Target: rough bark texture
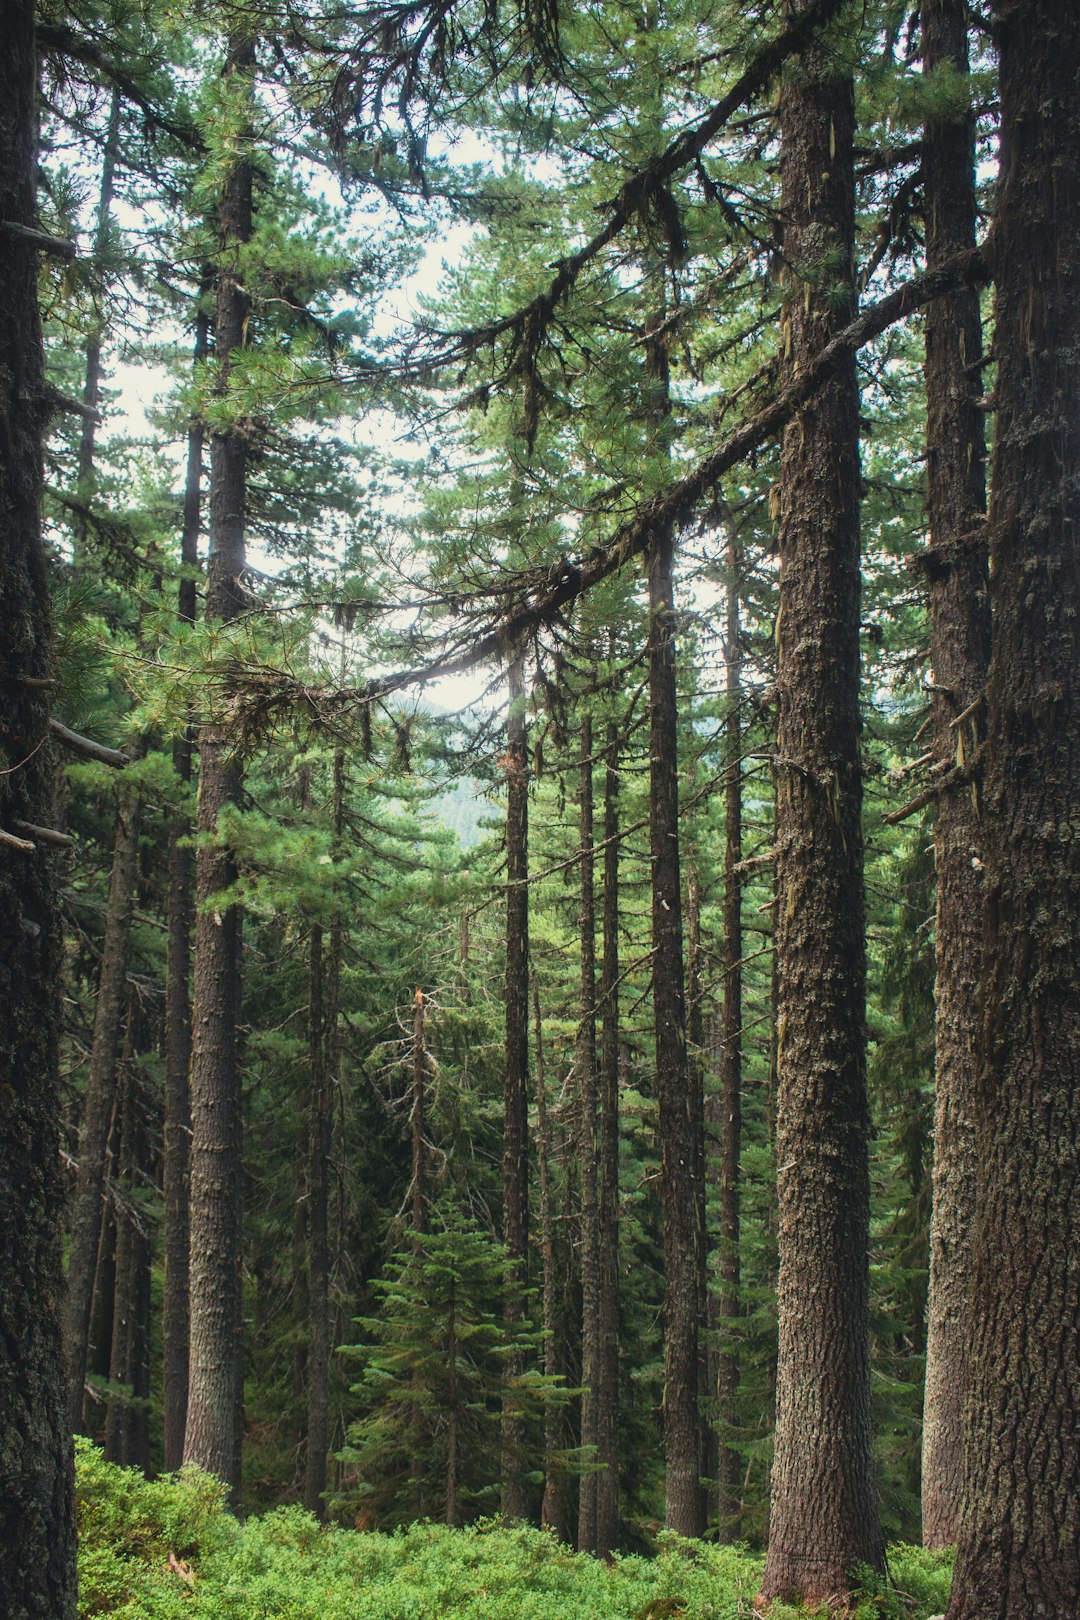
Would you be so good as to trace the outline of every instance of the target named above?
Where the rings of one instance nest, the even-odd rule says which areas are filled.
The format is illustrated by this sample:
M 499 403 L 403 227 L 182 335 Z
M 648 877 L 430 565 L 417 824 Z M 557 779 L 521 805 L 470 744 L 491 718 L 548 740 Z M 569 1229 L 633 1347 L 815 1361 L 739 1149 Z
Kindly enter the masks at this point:
M 934 840 L 937 879 L 934 1175 L 922 1468 L 922 1533 L 928 1547 L 954 1543 L 958 1524 L 962 1417 L 967 1355 L 971 1225 L 975 1188 L 974 1133 L 975 1059 L 981 946 L 981 837 L 976 796 L 968 783 L 939 796 Z M 965 287 L 928 306 L 926 316 L 927 451 L 931 550 L 925 559 L 930 582 L 935 761 L 948 765 L 973 753 L 982 739 L 982 711 L 954 725 L 983 693 L 991 638 L 985 546 L 971 541 L 984 517 L 984 422 L 979 408 L 981 323 L 978 291 Z M 954 120 L 930 119 L 923 144 L 927 268 L 934 269 L 975 242 L 974 121 L 969 113 Z M 962 0 L 926 0 L 921 9 L 924 71 L 930 76 L 945 67 L 965 76 L 968 70 L 967 8 Z
M 734 539 L 728 543 L 725 652 L 726 684 L 724 809 L 725 813 L 723 937 L 723 1001 L 720 1049 L 719 1168 L 720 1222 L 718 1322 L 719 1350 L 716 1393 L 721 1427 L 730 1433 L 737 1424 L 740 1368 L 735 1324 L 740 1314 L 740 1184 L 742 1055 L 742 916 L 740 875 L 742 810 L 738 554 Z M 719 1539 L 734 1543 L 740 1536 L 741 1456 L 730 1443 L 721 1443 L 717 1461 Z
M 518 654 L 509 668 L 509 705 L 505 763 L 507 787 L 506 834 L 506 992 L 503 1185 L 503 1240 L 512 1266 L 504 1311 L 508 1328 L 514 1328 L 523 1316 L 523 1291 L 527 1281 L 528 1207 L 528 1064 L 529 1060 L 528 905 L 528 773 L 524 657 Z M 506 1518 L 524 1518 L 528 1510 L 528 1493 L 522 1475 L 525 1440 L 523 1421 L 512 1414 L 516 1404 L 512 1397 L 504 1404 L 501 1509 Z M 506 1380 L 519 1377 L 525 1368 L 517 1352 L 506 1360 Z
M 71 1204 L 69 1253 L 64 1323 L 64 1335 L 68 1372 L 68 1413 L 73 1430 L 81 1427 L 95 1276 L 101 1227 L 106 1143 L 113 1111 L 124 1014 L 127 1003 L 127 953 L 137 874 L 141 807 L 139 798 L 120 784 L 107 898 L 105 927 L 95 1003 L 93 1035 L 78 1146 L 78 1166 Z
M 988 691 L 985 827 L 984 979 L 976 1127 L 977 1185 L 970 1351 L 959 1546 L 948 1620 L 1012 1620 L 1018 1616 L 1062 1617 L 1080 1612 L 1080 1047 L 1076 974 L 1080 951 L 1080 398 L 1080 32 L 1069 0 L 999 0 L 1002 175 L 994 225 L 998 413 L 990 509 L 993 646 Z
M 703 1249 L 696 1175 L 699 1160 L 687 1050 L 678 818 L 676 663 L 673 585 L 673 538 L 667 531 L 656 536 L 649 554 L 650 826 L 654 1014 L 664 1236 L 664 1369 L 665 1525 L 685 1536 L 701 1535 L 704 1525 L 699 1388 L 699 1349 L 700 1265 Z
M 0 1587 L 4 1611 L 14 1620 L 75 1620 L 75 1568 L 72 1466 L 61 1344 L 60 1182 L 57 1059 L 60 935 L 54 854 L 41 844 L 31 851 L 0 843 L 0 995 L 5 1011 L 0 1037 Z M 47 825 L 51 798 L 47 689 L 24 684 L 50 677 L 48 592 L 39 516 L 42 475 L 42 358 L 37 306 L 37 255 L 25 239 L 5 234 L 0 259 L 0 567 L 0 828 L 12 833 L 17 819 Z M 0 61 L 0 218 L 30 227 L 35 224 L 35 111 L 34 6 L 13 0 L 4 10 L 4 47 Z
M 227 737 L 215 727 L 203 726 L 199 738 L 198 848 L 196 858 L 196 909 L 193 1032 L 191 1083 L 192 1129 L 190 1181 L 190 1328 L 189 1383 L 184 1458 L 220 1476 L 238 1493 L 239 1399 L 241 1376 L 241 1246 L 242 1096 L 238 1058 L 240 913 L 236 905 L 218 907 L 212 902 L 236 880 L 234 855 L 217 836 L 221 812 L 240 801 L 241 771 Z M 212 436 L 208 578 L 205 613 L 208 621 L 228 622 L 242 612 L 247 441 L 243 430 L 228 427 Z M 217 392 L 227 395 L 233 357 L 244 345 L 249 305 L 240 277 L 237 249 L 251 236 L 253 170 L 242 143 L 223 184 L 220 215 L 222 249 L 218 273 L 216 327 Z M 255 52 L 250 40 L 233 38 L 228 49 L 226 74 L 248 76 L 254 68 Z
M 164 1066 L 163 1192 L 164 1196 L 163 1397 L 165 1468 L 172 1471 L 182 1463 L 187 1404 L 189 1317 L 189 1170 L 191 1119 L 189 1077 L 192 1038 L 190 994 L 191 940 L 194 923 L 195 857 L 187 842 L 191 834 L 190 817 L 179 813 L 170 822 L 168 864 L 168 930 L 166 956 Z M 182 578 L 178 590 L 178 616 L 183 622 L 194 623 L 197 609 L 195 570 L 198 562 L 204 433 L 201 421 L 193 420 L 189 427 L 181 547 Z M 179 780 L 186 785 L 191 781 L 193 748 L 190 730 L 174 745 L 173 762 Z M 209 333 L 209 319 L 201 309 L 196 316 L 194 360 L 198 367 L 206 357 Z
M 591 717 L 585 714 L 581 726 L 579 779 L 581 1013 L 576 1052 L 576 1063 L 580 1112 L 579 1146 L 581 1213 L 581 1286 L 582 1296 L 581 1379 L 582 1387 L 580 1441 L 593 1461 L 598 1437 L 597 1419 L 601 1353 L 597 1111 L 597 1083 L 594 865 L 593 846 L 593 731 Z M 598 1474 L 589 1471 L 580 1479 L 577 1547 L 583 1551 L 596 1551 L 597 1491 Z
M 599 1128 L 600 1362 L 597 1404 L 597 1461 L 601 1469 L 597 1479 L 596 1555 L 608 1557 L 618 1541 L 621 1518 L 618 1445 L 619 1395 L 619 1004 L 619 739 L 616 724 L 608 723 L 605 764 L 602 959 L 599 998 L 601 1033 L 599 1084 Z
M 762 1596 L 818 1602 L 848 1593 L 857 1563 L 881 1569 L 884 1551 L 875 1492 L 869 1373 L 869 1195 L 865 1053 L 865 956 L 859 740 L 859 500 L 858 397 L 854 363 L 849 359 L 789 426 L 783 442 L 780 553 L 777 881 L 779 1316 L 777 1412 L 769 1544 Z M 850 79 L 835 76 L 834 57 L 822 48 L 811 51 L 781 91 L 781 186 L 788 282 L 781 341 L 788 376 L 796 374 L 853 313 L 853 93 Z

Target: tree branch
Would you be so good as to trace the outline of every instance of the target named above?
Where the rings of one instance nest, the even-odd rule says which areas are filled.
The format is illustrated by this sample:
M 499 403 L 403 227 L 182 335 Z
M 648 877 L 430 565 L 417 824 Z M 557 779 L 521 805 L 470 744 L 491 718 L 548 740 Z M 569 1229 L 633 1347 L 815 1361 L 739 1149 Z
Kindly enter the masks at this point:
M 121 751 L 104 746 L 71 730 L 55 718 L 50 717 L 49 726 L 52 733 L 72 751 L 86 758 L 118 768 L 122 768 L 130 764 L 130 757 Z
M 605 225 L 581 249 L 555 262 L 556 274 L 545 291 L 511 315 L 477 328 L 453 333 L 447 349 L 430 361 L 433 365 L 446 364 L 484 348 L 508 332 L 529 330 L 534 342 L 543 334 L 552 314 L 583 271 L 643 208 L 651 194 L 698 160 L 735 112 L 766 88 L 786 61 L 803 50 L 813 37 L 841 11 L 848 0 L 811 0 L 810 4 L 755 55 L 742 75 L 711 111 L 672 141 L 665 150 L 628 178 L 617 197 L 607 204 L 611 211 Z
M 32 244 L 41 251 L 66 260 L 75 260 L 78 250 L 72 241 L 60 238 L 40 230 L 15 221 L 3 220 L 0 224 L 0 229 Z

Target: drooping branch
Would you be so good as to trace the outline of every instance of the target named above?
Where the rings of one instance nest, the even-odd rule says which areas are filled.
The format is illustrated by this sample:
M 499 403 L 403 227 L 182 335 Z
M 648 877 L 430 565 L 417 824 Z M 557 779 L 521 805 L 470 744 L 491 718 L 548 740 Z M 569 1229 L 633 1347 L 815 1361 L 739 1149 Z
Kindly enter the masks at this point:
M 984 281 L 989 277 L 989 242 L 981 249 L 966 250 L 935 270 L 915 277 L 859 314 L 821 349 L 803 372 L 684 475 L 642 503 L 604 545 L 597 546 L 579 561 L 565 558 L 552 567 L 522 572 L 514 604 L 482 621 L 472 620 L 449 653 L 356 685 L 335 689 L 298 682 L 290 673 L 233 665 L 219 676 L 242 726 L 246 707 L 259 708 L 266 724 L 275 712 L 303 705 L 313 723 L 331 723 L 332 716 L 350 708 L 370 705 L 398 691 L 467 672 L 487 662 L 507 658 L 509 648 L 559 620 L 578 598 L 645 552 L 652 536 L 666 526 L 685 527 L 723 476 L 777 434 L 834 374 L 843 360 L 919 308 L 959 286 Z M 493 585 L 480 595 L 501 604 L 507 599 L 505 585 Z
M 734 114 L 768 86 L 785 62 L 805 48 L 806 44 L 840 12 L 847 0 L 815 0 L 773 39 L 759 49 L 731 89 L 706 114 L 682 132 L 663 151 L 629 177 L 616 198 L 608 204 L 610 211 L 604 226 L 577 251 L 555 262 L 555 275 L 545 290 L 512 314 L 479 327 L 450 334 L 443 350 L 428 361 L 434 366 L 448 364 L 473 354 L 509 334 L 534 354 L 540 345 L 554 312 L 586 268 L 674 177 L 697 162 Z
M 167 115 L 127 71 L 101 49 L 91 38 L 81 35 L 71 28 L 39 21 L 36 26 L 35 37 L 39 51 L 81 63 L 107 82 L 116 86 L 127 101 L 139 108 L 151 126 L 160 129 L 193 152 L 205 151 L 203 137 L 195 126 L 175 120 Z

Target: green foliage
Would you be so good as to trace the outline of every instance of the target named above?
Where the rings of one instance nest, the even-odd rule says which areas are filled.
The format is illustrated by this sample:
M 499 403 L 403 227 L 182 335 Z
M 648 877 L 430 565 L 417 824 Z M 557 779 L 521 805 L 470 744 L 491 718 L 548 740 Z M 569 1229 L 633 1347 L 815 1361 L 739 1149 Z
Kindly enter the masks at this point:
M 536 1364 L 540 1337 L 526 1318 L 507 1329 L 503 1321 L 504 1301 L 512 1287 L 512 1266 L 502 1245 L 473 1221 L 450 1211 L 439 1229 L 415 1235 L 409 1247 L 395 1256 L 385 1277 L 376 1284 L 380 1314 L 362 1321 L 373 1342 L 346 1351 L 362 1360 L 363 1376 L 357 1392 L 367 1414 L 349 1429 L 349 1444 L 340 1458 L 357 1484 L 364 1518 L 371 1524 L 393 1524 L 412 1518 L 443 1516 L 454 1525 L 497 1506 L 504 1396 L 510 1401 L 513 1415 L 534 1425 L 550 1403 L 564 1404 L 567 1394 L 558 1381 L 531 1370 L 507 1379 L 506 1363 L 516 1352 Z M 516 1459 L 518 1469 L 529 1474 L 540 1458 L 538 1453 Z
M 609 1564 L 571 1552 L 546 1532 L 482 1522 L 460 1530 L 424 1522 L 390 1535 L 317 1525 L 313 1517 L 291 1506 L 239 1524 L 222 1507 L 222 1489 L 209 1477 L 189 1471 L 151 1483 L 105 1462 L 95 1448 L 81 1442 L 76 1460 L 80 1525 L 80 1620 L 108 1614 L 128 1620 L 406 1620 L 719 1620 L 747 1620 L 761 1574 L 762 1560 L 739 1547 L 718 1547 L 662 1534 L 656 1555 L 619 1557 Z M 891 1585 L 867 1590 L 853 1620 L 923 1620 L 944 1608 L 951 1571 L 951 1555 L 901 1545 L 890 1552 Z M 774 1607 L 775 1620 L 792 1620 L 797 1611 Z

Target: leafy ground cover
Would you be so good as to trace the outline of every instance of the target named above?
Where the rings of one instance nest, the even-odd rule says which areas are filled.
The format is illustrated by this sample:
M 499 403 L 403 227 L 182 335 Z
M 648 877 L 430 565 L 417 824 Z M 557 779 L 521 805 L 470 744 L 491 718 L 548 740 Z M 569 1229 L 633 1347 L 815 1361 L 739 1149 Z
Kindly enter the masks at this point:
M 303 1510 L 287 1506 L 241 1523 L 226 1511 L 219 1482 L 194 1470 L 148 1482 L 139 1472 L 109 1465 L 93 1446 L 80 1441 L 76 1460 L 80 1556 L 80 1617 L 111 1615 L 130 1620 L 535 1620 L 751 1620 L 762 1559 L 748 1550 L 662 1537 L 655 1556 L 622 1556 L 609 1565 L 572 1552 L 541 1531 L 486 1523 L 456 1530 L 426 1522 L 389 1534 L 321 1526 Z M 889 1587 L 867 1592 L 853 1620 L 923 1620 L 944 1610 L 951 1571 L 950 1556 L 901 1545 L 891 1550 Z M 773 1609 L 775 1620 L 795 1612 Z

